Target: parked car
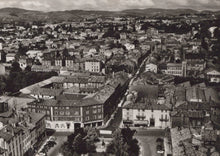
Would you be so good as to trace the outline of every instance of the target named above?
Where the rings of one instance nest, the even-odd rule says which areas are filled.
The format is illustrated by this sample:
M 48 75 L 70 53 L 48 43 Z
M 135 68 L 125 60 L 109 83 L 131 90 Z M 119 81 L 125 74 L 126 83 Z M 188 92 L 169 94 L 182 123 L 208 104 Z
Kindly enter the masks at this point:
M 157 153 L 162 154 L 164 153 L 164 147 L 161 145 L 157 145 L 156 150 L 157 148 Z
M 161 138 L 157 138 L 156 142 L 157 146 L 156 147 L 157 153 L 162 154 L 164 153 L 164 140 Z

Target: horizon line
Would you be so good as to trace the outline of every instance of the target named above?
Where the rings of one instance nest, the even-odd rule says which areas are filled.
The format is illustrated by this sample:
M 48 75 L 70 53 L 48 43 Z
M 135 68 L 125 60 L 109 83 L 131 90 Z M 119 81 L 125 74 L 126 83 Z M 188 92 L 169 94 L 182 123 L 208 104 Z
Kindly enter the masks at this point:
M 93 9 L 75 9 L 69 10 L 71 9 L 61 10 L 55 10 L 47 11 L 39 10 L 31 9 L 27 9 L 19 7 L 3 7 L 1 8 L 0 9 L 0 10 L 5 9 L 19 9 L 28 11 L 32 11 L 43 12 L 47 13 L 52 12 L 57 12 L 74 11 L 92 11 L 109 12 L 121 12 L 129 10 L 142 10 L 153 9 L 170 10 L 191 10 L 201 12 L 205 11 L 216 12 L 220 11 L 220 9 L 196 9 L 188 7 L 168 8 L 154 7 L 138 8 L 130 9 L 114 10 L 109 10 Z

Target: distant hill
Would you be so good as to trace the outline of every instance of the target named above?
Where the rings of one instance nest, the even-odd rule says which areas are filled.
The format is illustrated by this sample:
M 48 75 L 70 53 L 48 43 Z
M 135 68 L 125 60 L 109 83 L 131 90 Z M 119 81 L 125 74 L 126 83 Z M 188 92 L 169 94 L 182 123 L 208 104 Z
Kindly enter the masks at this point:
M 52 22 L 71 21 L 76 21 L 81 20 L 84 18 L 106 17 L 113 16 L 124 16 L 128 15 L 143 16 L 153 16 L 157 15 L 162 16 L 171 15 L 190 14 L 194 14 L 199 13 L 198 11 L 190 9 L 160 9 L 156 8 L 142 9 L 135 9 L 120 11 L 115 12 L 111 11 L 95 11 L 75 10 L 59 11 L 47 12 L 28 10 L 16 8 L 2 8 L 4 9 L 0 9 L 0 22 L 21 21 L 27 22 L 38 21 Z M 212 13 L 211 11 L 204 11 L 203 13 L 211 12 Z M 218 12 L 214 12 L 219 15 L 219 10 Z
M 60 21 L 71 21 L 80 20 L 84 18 L 91 17 L 107 16 L 114 15 L 115 12 L 101 11 L 93 11 L 75 10 L 59 11 L 47 12 L 35 11 L 22 9 L 16 8 L 2 8 L 4 9 L 0 9 L 0 21 L 4 22 L 17 21 L 26 21 L 24 22 L 41 21 L 51 22 Z
M 188 9 L 164 9 L 154 8 L 150 8 L 148 9 L 140 9 L 124 10 L 123 12 L 136 14 L 143 15 L 172 15 L 187 14 L 185 13 L 190 14 L 194 14 L 198 12 L 196 10 Z

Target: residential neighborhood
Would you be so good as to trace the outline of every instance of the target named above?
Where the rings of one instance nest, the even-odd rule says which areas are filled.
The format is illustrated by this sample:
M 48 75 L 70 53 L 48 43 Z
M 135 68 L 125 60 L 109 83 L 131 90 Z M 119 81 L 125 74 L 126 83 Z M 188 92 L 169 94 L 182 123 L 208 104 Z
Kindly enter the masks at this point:
M 177 10 L 167 9 L 151 10 L 151 14 L 145 14 L 143 10 L 128 10 L 120 12 L 84 11 L 76 10 L 74 14 L 69 11 L 58 11 L 59 16 L 49 19 L 47 12 L 32 13 L 38 17 L 33 21 L 19 20 L 15 17 L 27 18 L 33 14 L 24 9 L 6 8 L 0 10 L 0 156 L 77 156 L 81 155 L 98 156 L 220 156 L 220 37 L 220 14 L 216 11 L 192 11 L 181 9 Z M 2 19 L 1 14 L 8 15 L 11 19 Z M 78 14 L 76 20 L 71 16 Z M 57 20 L 62 17 L 62 21 Z

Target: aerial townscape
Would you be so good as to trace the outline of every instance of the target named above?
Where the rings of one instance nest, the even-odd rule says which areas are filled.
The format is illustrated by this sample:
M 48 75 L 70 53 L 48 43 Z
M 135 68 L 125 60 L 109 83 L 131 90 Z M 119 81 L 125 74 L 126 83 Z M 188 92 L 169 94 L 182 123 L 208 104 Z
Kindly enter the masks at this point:
M 93 11 L 79 10 L 57 11 L 36 11 L 17 8 L 1 8 L 0 13 L 0 156 L 220 156 L 220 11 L 199 11 L 191 9 L 132 9 L 121 11 Z

